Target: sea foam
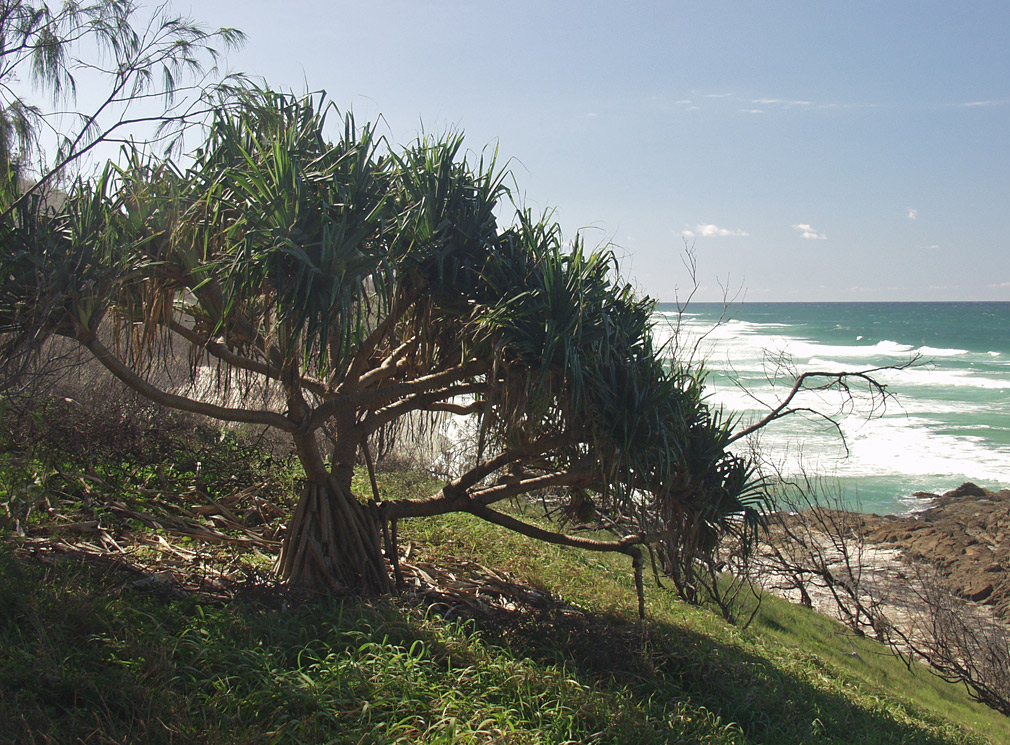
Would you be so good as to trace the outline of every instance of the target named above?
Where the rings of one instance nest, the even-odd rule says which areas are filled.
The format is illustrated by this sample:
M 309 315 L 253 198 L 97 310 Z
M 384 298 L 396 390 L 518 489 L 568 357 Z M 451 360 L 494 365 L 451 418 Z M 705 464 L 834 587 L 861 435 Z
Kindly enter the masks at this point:
M 885 309 L 872 304 L 825 304 L 795 305 L 755 304 L 740 311 L 744 317 L 710 328 L 723 314 L 721 306 L 683 320 L 680 350 L 695 348 L 683 342 L 690 337 L 708 373 L 709 403 L 750 422 L 760 419 L 788 393 L 794 375 L 812 371 L 839 373 L 881 368 L 871 374 L 892 395 L 881 408 L 879 399 L 868 398 L 866 385 L 859 385 L 854 402 L 836 392 L 804 393 L 793 404 L 833 417 L 835 423 L 811 412 L 779 420 L 761 431 L 761 452 L 796 469 L 803 467 L 839 477 L 847 491 L 870 500 L 874 511 L 905 511 L 909 506 L 901 501 L 913 491 L 945 491 L 968 479 L 994 488 L 1007 481 L 1010 458 L 1010 346 L 1005 328 L 1010 328 L 1010 303 L 984 309 L 997 315 L 993 323 L 975 306 L 891 304 Z M 920 358 L 914 366 L 896 369 L 916 357 Z

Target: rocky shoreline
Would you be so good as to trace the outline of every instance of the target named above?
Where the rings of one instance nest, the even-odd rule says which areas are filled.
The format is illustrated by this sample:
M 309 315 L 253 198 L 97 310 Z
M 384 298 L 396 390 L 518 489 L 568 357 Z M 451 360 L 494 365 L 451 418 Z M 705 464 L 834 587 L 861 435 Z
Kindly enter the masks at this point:
M 905 516 L 861 515 L 861 533 L 866 541 L 875 546 L 896 549 L 905 563 L 919 562 L 934 565 L 946 581 L 951 591 L 964 599 L 990 606 L 996 615 L 1006 621 L 1010 620 L 1010 489 L 993 492 L 969 482 L 941 495 L 920 492 L 915 496 L 932 501 L 927 509 Z
M 992 491 L 967 483 L 941 495 L 918 493 L 919 498 L 930 500 L 926 509 L 909 515 L 873 515 L 821 507 L 810 507 L 800 512 L 778 513 L 767 540 L 750 562 L 751 579 L 765 590 L 796 603 L 801 603 L 862 631 L 876 635 L 874 616 L 885 620 L 907 638 L 929 636 L 932 619 L 926 607 L 927 588 L 934 587 L 963 606 L 967 617 L 1010 623 L 1010 490 Z

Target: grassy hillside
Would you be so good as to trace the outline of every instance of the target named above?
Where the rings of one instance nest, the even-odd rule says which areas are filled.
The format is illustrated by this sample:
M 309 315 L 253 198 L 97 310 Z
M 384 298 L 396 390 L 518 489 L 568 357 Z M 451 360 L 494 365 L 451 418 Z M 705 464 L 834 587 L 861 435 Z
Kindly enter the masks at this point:
M 256 494 L 263 523 L 258 534 L 270 536 L 268 496 L 291 485 L 289 471 L 247 450 L 213 461 L 177 458 L 168 470 L 137 464 L 79 474 L 64 464 L 33 465 L 36 480 L 14 478 L 25 458 L 3 460 L 7 512 L 0 552 L 0 743 L 226 742 L 445 743 L 953 743 L 1010 742 L 1008 720 L 969 701 L 963 690 L 941 683 L 918 667 L 908 670 L 883 649 L 806 610 L 766 597 L 752 627 L 742 631 L 652 585 L 648 588 L 648 623 L 639 625 L 627 557 L 585 553 L 539 544 L 465 516 L 412 522 L 400 527 L 409 591 L 398 597 L 369 600 L 310 597 L 275 587 L 266 580 L 269 557 L 219 515 L 207 527 L 208 535 L 233 536 L 224 545 L 181 535 L 169 491 L 190 515 L 212 514 L 199 506 L 209 501 L 240 512 L 236 494 Z M 420 475 L 385 475 L 386 495 L 431 488 Z M 30 515 L 16 499 L 34 499 Z

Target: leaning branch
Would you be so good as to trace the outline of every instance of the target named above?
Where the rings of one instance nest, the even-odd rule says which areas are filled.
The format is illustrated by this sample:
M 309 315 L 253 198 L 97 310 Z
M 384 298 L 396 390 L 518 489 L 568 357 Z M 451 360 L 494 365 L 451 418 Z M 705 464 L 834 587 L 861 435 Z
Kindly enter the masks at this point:
M 425 411 L 450 413 L 463 416 L 480 413 L 484 411 L 486 407 L 486 402 L 478 400 L 476 400 L 468 404 L 459 404 L 451 402 L 436 402 L 419 408 Z
M 562 486 L 577 487 L 585 487 L 590 485 L 594 472 L 590 466 L 571 470 L 562 471 L 534 477 L 516 479 L 511 478 L 497 484 L 481 489 L 475 489 L 470 494 L 471 499 L 486 506 L 499 501 L 540 489 Z
M 526 523 L 504 513 L 497 511 L 477 502 L 471 501 L 467 503 L 466 511 L 487 521 L 534 539 L 558 545 L 589 550 L 630 554 L 630 547 L 636 544 L 623 540 L 617 541 L 607 541 L 576 536 L 551 531 L 532 524 Z
M 170 325 L 171 330 L 181 336 L 196 347 L 207 350 L 211 354 L 231 366 L 240 369 L 259 374 L 275 380 L 280 380 L 282 376 L 281 368 L 263 361 L 255 360 L 235 352 L 230 349 L 224 344 L 204 336 L 174 320 Z M 300 384 L 304 389 L 320 395 L 325 395 L 326 391 L 325 383 L 303 376 L 299 376 Z
M 446 399 L 476 394 L 486 390 L 486 385 L 482 383 L 473 383 L 452 386 L 428 392 L 414 395 L 371 413 L 363 422 L 366 429 L 369 433 L 375 432 L 387 424 L 413 411 L 436 410 L 440 403 L 447 403 Z
M 297 432 L 300 428 L 285 416 L 272 411 L 239 409 L 224 407 L 166 392 L 154 386 L 126 365 L 91 334 L 78 339 L 111 373 L 125 384 L 142 395 L 160 405 L 170 408 L 202 415 L 220 420 L 272 426 L 288 432 Z
M 452 485 L 455 489 L 468 490 L 488 476 L 516 461 L 523 459 L 535 457 L 563 447 L 573 442 L 575 438 L 569 434 L 565 433 L 558 435 L 550 435 L 541 437 L 526 444 L 512 448 L 461 475 Z
M 639 616 L 644 622 L 645 614 L 644 585 L 642 575 L 644 563 L 642 553 L 638 545 L 642 543 L 643 536 L 628 536 L 618 541 L 603 541 L 564 534 L 551 531 L 521 521 L 509 515 L 496 511 L 476 502 L 469 501 L 467 511 L 487 521 L 534 539 L 553 544 L 593 551 L 622 553 L 632 558 L 638 599 Z
M 518 460 L 537 456 L 559 447 L 571 441 L 568 435 L 549 437 L 543 437 L 531 443 L 511 449 L 488 461 L 468 471 L 431 496 L 421 499 L 406 499 L 385 501 L 380 504 L 384 521 L 413 517 L 430 517 L 454 512 L 465 511 L 469 498 L 469 490 L 484 478 Z

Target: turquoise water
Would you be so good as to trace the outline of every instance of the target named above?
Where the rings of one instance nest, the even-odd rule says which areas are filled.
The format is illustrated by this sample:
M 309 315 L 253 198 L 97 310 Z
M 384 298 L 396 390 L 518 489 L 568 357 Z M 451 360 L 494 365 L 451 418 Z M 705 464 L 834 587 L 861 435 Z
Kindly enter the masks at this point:
M 711 401 L 738 415 L 744 423 L 759 418 L 787 393 L 797 372 L 863 370 L 914 363 L 905 370 L 886 369 L 873 373 L 892 396 L 885 401 L 870 397 L 865 386 L 855 386 L 852 399 L 830 392 L 806 394 L 799 404 L 833 416 L 838 427 L 811 412 L 781 420 L 762 431 L 760 452 L 789 472 L 801 468 L 838 479 L 849 507 L 877 513 L 906 512 L 924 504 L 910 495 L 915 491 L 942 492 L 968 480 L 993 488 L 1010 485 L 1010 303 L 746 303 L 724 309 L 722 305 L 697 303 L 679 315 L 675 306 L 661 303 L 657 310 L 657 339 L 670 344 L 670 354 L 705 362 Z

